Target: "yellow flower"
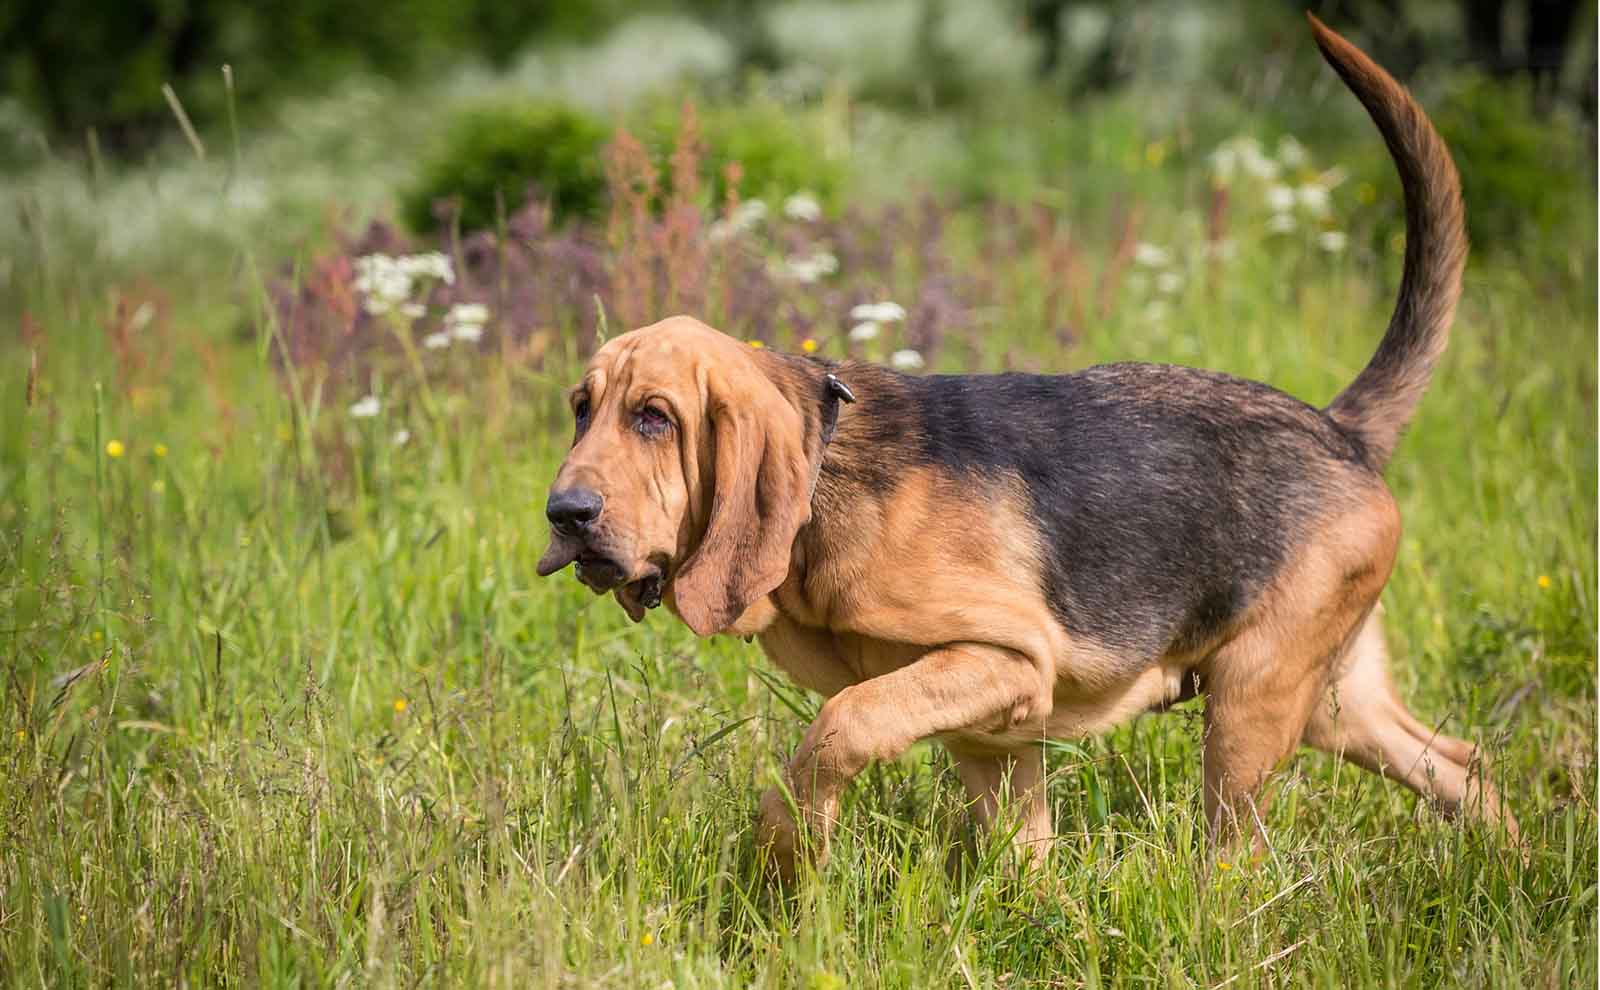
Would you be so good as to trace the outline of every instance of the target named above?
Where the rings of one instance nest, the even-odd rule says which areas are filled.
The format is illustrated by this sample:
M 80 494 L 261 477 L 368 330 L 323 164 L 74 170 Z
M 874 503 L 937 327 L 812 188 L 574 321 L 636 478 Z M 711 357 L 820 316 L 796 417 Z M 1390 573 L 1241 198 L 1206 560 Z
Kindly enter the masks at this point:
M 158 442 L 153 446 L 152 451 L 153 455 L 158 458 L 165 458 L 168 453 L 168 448 L 163 444 Z
M 91 640 L 97 642 L 102 639 L 102 632 L 99 630 L 94 630 L 91 634 Z
M 287 425 L 279 424 L 276 428 L 276 437 L 281 442 L 286 442 L 291 439 L 291 431 Z
M 395 700 L 393 706 L 395 713 L 403 713 L 407 707 L 407 701 L 403 697 Z
M 765 346 L 763 342 L 759 340 L 751 340 L 749 344 L 752 348 L 759 349 L 763 348 Z
M 20 740 L 24 739 L 26 735 L 26 730 L 21 728 L 16 730 L 16 738 Z
M 640 939 L 640 944 L 644 946 L 649 946 L 653 944 L 655 940 L 653 934 L 649 932 L 645 932 Z
M 151 492 L 154 494 L 159 495 L 164 493 L 166 486 L 164 480 L 158 479 L 151 484 Z
M 118 440 L 111 440 L 106 444 L 105 449 L 106 454 L 113 459 L 122 457 L 125 452 L 125 447 L 122 441 Z
M 814 353 L 818 348 L 818 342 L 814 339 L 808 337 L 801 342 L 801 349 L 806 353 Z
M 1545 590 L 1549 589 L 1552 583 L 1550 577 L 1545 574 L 1540 574 L 1537 579 L 1537 584 L 1540 589 Z
M 1151 167 L 1160 167 L 1168 152 L 1167 144 L 1164 140 L 1149 143 L 1145 150 L 1145 159 Z
M 1223 861 L 1219 861 L 1217 864 L 1218 869 L 1222 871 L 1226 871 L 1231 869 L 1231 865 L 1227 862 Z

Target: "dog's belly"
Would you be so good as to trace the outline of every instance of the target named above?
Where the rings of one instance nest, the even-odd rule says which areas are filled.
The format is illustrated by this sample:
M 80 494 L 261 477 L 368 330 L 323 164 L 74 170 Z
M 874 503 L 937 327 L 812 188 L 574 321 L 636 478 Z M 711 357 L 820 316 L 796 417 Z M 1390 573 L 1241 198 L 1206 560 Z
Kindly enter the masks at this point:
M 1048 714 L 1018 725 L 985 730 L 979 727 L 943 737 L 968 748 L 1013 750 L 1046 738 L 1065 739 L 1081 738 L 1105 732 L 1141 713 L 1163 707 L 1183 697 L 1183 682 L 1193 658 L 1171 658 L 1150 664 L 1132 676 L 1091 687 L 1087 681 L 1076 678 L 1070 662 L 1063 662 L 1052 692 L 1052 709 Z M 760 634 L 760 642 L 769 659 L 796 684 L 829 697 L 846 688 L 911 664 L 929 650 L 923 645 L 894 642 L 807 626 L 781 617 Z

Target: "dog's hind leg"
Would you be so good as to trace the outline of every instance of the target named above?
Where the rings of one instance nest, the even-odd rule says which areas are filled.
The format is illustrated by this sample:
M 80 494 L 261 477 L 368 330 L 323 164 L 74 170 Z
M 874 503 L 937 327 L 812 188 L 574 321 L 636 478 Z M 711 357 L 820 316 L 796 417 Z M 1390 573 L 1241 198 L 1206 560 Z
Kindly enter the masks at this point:
M 1344 656 L 1327 691 L 1313 711 L 1303 739 L 1309 745 L 1346 758 L 1371 771 L 1401 783 L 1426 798 L 1447 814 L 1462 814 L 1503 825 L 1515 840 L 1519 826 L 1485 776 L 1481 751 L 1468 742 L 1444 734 L 1421 723 L 1407 710 L 1395 691 L 1387 669 L 1387 651 L 1378 612 L 1373 611 Z
M 946 744 L 971 801 L 971 814 L 983 829 L 998 827 L 1015 830 L 1010 841 L 1026 861 L 1036 865 L 1044 860 L 1053 839 L 1053 826 L 1047 795 L 1043 747 L 1035 745 L 1014 753 L 989 753 L 972 751 Z

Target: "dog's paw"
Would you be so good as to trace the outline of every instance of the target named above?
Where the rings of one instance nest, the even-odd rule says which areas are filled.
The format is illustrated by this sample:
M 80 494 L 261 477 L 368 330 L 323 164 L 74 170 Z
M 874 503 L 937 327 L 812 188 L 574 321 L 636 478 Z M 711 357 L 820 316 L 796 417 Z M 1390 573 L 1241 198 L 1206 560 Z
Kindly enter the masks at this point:
M 827 861 L 828 831 L 833 817 L 825 809 L 803 814 L 804 822 L 797 821 L 791 810 L 790 800 L 782 789 L 773 786 L 766 791 L 760 802 L 757 826 L 757 845 L 764 858 L 768 872 L 777 881 L 786 886 L 794 881 L 802 864 L 808 862 L 820 869 Z

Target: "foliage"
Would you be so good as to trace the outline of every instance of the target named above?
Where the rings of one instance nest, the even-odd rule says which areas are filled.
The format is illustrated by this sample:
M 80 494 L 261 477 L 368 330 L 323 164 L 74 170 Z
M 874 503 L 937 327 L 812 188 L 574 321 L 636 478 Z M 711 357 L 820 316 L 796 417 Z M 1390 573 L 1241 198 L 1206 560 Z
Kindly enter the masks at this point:
M 1450 147 L 1461 175 L 1470 231 L 1475 245 L 1494 246 L 1523 241 L 1544 231 L 1575 221 L 1592 226 L 1595 178 L 1592 141 L 1587 147 L 1578 140 L 1577 129 L 1537 112 L 1531 87 L 1524 82 L 1469 75 L 1440 106 L 1434 119 Z
M 1526 862 L 1490 833 L 1441 820 L 1402 789 L 1316 753 L 1286 767 L 1264 819 L 1272 843 L 1256 861 L 1212 860 L 1201 837 L 1201 715 L 1192 705 L 1048 751 L 1057 846 L 1045 871 L 1017 881 L 997 841 L 970 832 L 955 769 L 934 745 L 869 770 L 846 795 L 832 866 L 785 897 L 761 884 L 750 828 L 756 798 L 816 705 L 741 641 L 699 641 L 659 611 L 638 626 L 567 578 L 533 574 L 546 532 L 539 508 L 572 434 L 564 397 L 599 329 L 594 296 L 603 299 L 609 333 L 683 305 L 764 344 L 889 360 L 911 350 L 936 371 L 1063 371 L 1110 359 L 1180 361 L 1267 381 L 1318 404 L 1368 359 L 1388 317 L 1399 256 L 1372 232 L 1393 194 L 1329 175 L 1377 139 L 1352 116 L 1347 148 L 1296 148 L 1266 124 L 1227 144 L 1235 167 L 1227 183 L 1214 135 L 1240 126 L 1126 97 L 1059 118 L 853 114 L 834 203 L 813 220 L 773 195 L 759 220 L 746 181 L 711 192 L 717 109 L 678 119 L 669 139 L 612 140 L 600 157 L 611 190 L 604 215 L 558 226 L 537 202 L 512 213 L 507 228 L 413 238 L 321 205 L 334 187 L 296 185 L 330 153 L 393 155 L 383 119 L 429 128 L 404 90 L 315 144 L 288 123 L 284 155 L 239 165 L 264 207 L 245 214 L 239 188 L 172 164 L 109 179 L 91 231 L 63 223 L 49 197 L 84 198 L 71 162 L 17 186 L 22 229 L 0 237 L 0 299 L 20 330 L 0 342 L 0 638 L 0 982 L 8 986 L 286 985 L 1063 987 L 1590 986 L 1597 980 L 1596 709 L 1595 230 L 1564 222 L 1474 256 L 1453 340 L 1389 474 L 1407 527 L 1384 602 L 1400 691 L 1419 715 L 1482 744 L 1488 768 L 1525 825 Z M 162 253 L 105 247 L 153 211 Z M 907 310 L 854 340 L 856 303 L 888 299 Z M 1019 165 L 1001 181 L 977 182 L 997 148 Z M 414 259 L 403 282 L 371 256 Z M 129 189 L 182 190 L 180 207 Z
M 468 109 L 453 123 L 440 151 L 425 164 L 418 182 L 405 198 L 404 215 L 413 230 L 426 231 L 452 218 L 469 230 L 493 229 L 506 214 L 520 208 L 530 195 L 551 205 L 557 223 L 569 217 L 593 217 L 602 207 L 603 178 L 599 153 L 607 137 L 603 123 L 575 109 L 561 105 L 515 104 Z

